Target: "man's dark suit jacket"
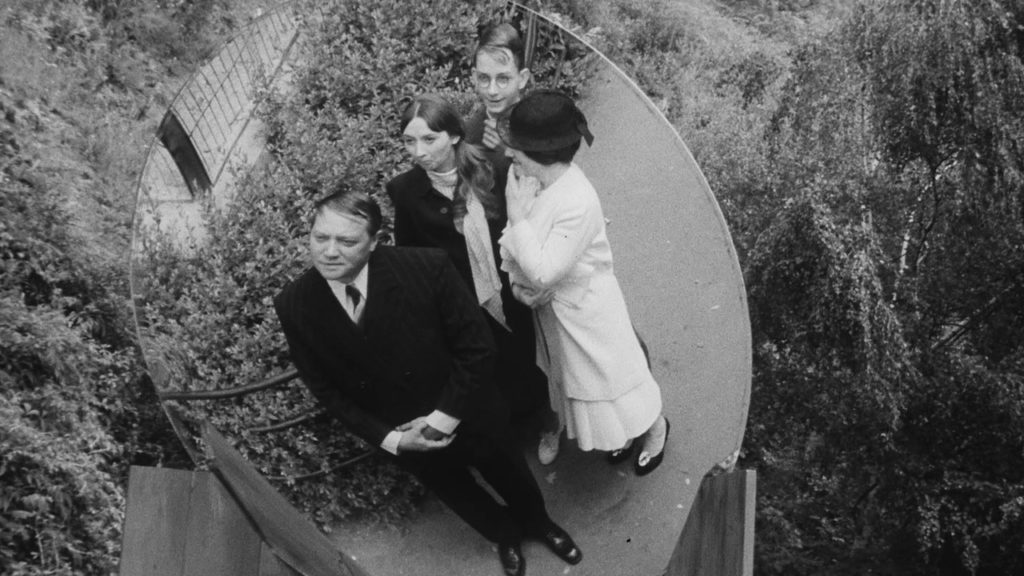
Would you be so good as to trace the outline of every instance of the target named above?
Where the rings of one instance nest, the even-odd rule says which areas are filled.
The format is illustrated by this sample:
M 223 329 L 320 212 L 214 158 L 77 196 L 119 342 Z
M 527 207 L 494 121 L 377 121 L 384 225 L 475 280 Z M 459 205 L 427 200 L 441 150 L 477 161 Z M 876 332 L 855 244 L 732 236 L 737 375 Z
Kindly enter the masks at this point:
M 312 268 L 287 286 L 274 301 L 294 363 L 306 385 L 330 413 L 347 424 L 356 433 L 376 447 L 394 427 L 437 409 L 461 420 L 459 434 L 496 431 L 507 422 L 504 410 L 491 380 L 493 346 L 491 333 L 476 301 L 444 253 L 439 250 L 378 246 L 369 259 L 366 302 L 359 327 L 354 324 L 318 271 Z

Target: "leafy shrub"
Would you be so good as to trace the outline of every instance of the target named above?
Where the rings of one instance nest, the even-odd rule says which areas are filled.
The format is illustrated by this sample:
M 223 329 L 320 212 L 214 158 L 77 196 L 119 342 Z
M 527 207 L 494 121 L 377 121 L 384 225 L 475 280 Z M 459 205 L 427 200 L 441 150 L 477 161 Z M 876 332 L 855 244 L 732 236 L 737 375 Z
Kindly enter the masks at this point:
M 780 64 L 762 52 L 754 52 L 725 69 L 719 76 L 715 87 L 721 90 L 731 87 L 739 91 L 744 108 L 762 101 L 769 86 L 781 75 L 782 71 Z
M 210 56 L 223 39 L 224 35 L 235 28 L 233 9 L 234 0 L 85 0 L 84 4 L 102 18 L 105 32 L 119 42 L 129 40 L 158 57 L 196 63 Z
M 894 440 L 904 410 L 906 381 L 914 376 L 907 366 L 908 348 L 903 341 L 898 319 L 883 300 L 871 230 L 860 226 L 839 226 L 815 193 L 790 201 L 774 225 L 758 239 L 747 268 L 754 346 L 755 365 L 749 431 L 744 447 L 746 462 L 760 467 L 762 508 L 759 513 L 759 535 L 768 545 L 760 549 L 758 563 L 770 573 L 816 573 L 827 566 L 822 557 L 840 558 L 853 574 L 869 558 L 860 551 L 879 545 L 864 534 L 872 508 L 863 501 L 877 480 L 877 467 L 894 459 Z M 793 546 L 816 549 L 811 553 L 797 554 Z
M 67 574 L 110 572 L 117 551 L 123 505 L 120 483 L 125 471 L 123 446 L 107 431 L 107 425 L 123 410 L 113 397 L 102 396 L 123 387 L 131 358 L 93 344 L 67 325 L 60 311 L 27 307 L 9 292 L 0 297 L 0 443 L 0 559 L 16 574 Z
M 155 72 L 140 51 L 120 42 L 86 2 L 13 0 L 0 9 L 0 222 L 0 571 L 4 574 L 103 574 L 115 571 L 124 504 L 122 493 L 129 464 L 181 464 L 182 452 L 144 379 L 134 338 L 123 257 L 130 232 L 130 193 L 142 147 L 137 135 L 148 128 L 137 123 L 152 85 L 132 71 Z M 137 77 L 137 82 L 113 82 L 110 63 L 117 62 L 121 80 Z
M 157 0 L 14 0 L 14 8 L 9 15 L 10 19 L 24 29 L 31 30 L 38 39 L 46 41 L 54 50 L 68 57 L 76 58 L 86 54 L 102 57 L 104 53 L 126 44 L 131 44 L 158 57 L 194 63 L 208 56 L 226 32 L 233 28 L 233 0 L 176 0 L 169 2 Z
M 901 451 L 905 458 L 892 499 L 910 518 L 894 532 L 916 543 L 918 549 L 905 554 L 909 564 L 922 564 L 938 574 L 956 565 L 966 572 L 977 574 L 1011 574 L 1024 570 L 1024 557 L 1016 543 L 1024 541 L 1024 388 L 1018 378 L 1024 357 L 1020 350 L 994 367 L 980 357 L 938 354 L 928 356 L 928 378 L 909 390 L 905 424 L 900 433 Z
M 36 189 L 9 181 L 6 173 L 0 173 L 0 340 L 0 554 L 5 574 L 70 574 L 109 572 L 115 564 L 123 504 L 121 492 L 128 465 L 144 454 L 146 463 L 159 463 L 175 452 L 166 423 L 146 411 L 156 406 L 138 389 L 141 370 L 135 346 L 127 344 L 126 298 L 112 291 L 125 282 L 110 281 L 111 269 L 76 248 L 72 221 L 58 192 L 41 181 Z

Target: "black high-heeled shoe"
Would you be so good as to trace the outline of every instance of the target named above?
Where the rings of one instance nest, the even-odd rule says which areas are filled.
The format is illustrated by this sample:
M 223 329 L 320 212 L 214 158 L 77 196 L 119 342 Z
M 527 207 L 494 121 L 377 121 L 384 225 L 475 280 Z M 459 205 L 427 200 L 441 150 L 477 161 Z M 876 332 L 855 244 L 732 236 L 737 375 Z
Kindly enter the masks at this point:
M 670 429 L 670 423 L 666 416 L 665 421 L 666 427 L 665 438 L 662 449 L 657 455 L 651 456 L 645 450 L 641 449 L 637 454 L 634 464 L 635 473 L 639 476 L 643 476 L 655 470 L 662 462 L 667 445 Z

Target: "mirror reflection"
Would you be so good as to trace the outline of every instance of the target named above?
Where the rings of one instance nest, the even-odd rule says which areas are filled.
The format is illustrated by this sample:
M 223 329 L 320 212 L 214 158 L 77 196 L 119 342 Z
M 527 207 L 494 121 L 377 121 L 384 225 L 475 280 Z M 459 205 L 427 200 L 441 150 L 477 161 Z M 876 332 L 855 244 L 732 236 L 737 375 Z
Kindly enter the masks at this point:
M 439 2 L 366 8 L 354 2 L 294 3 L 258 37 L 280 39 L 248 79 L 256 87 L 253 120 L 223 126 L 229 145 L 203 147 L 186 113 L 171 114 L 146 173 L 162 162 L 180 176 L 142 181 L 132 273 L 140 336 L 150 370 L 187 444 L 195 432 L 188 423 L 206 419 L 238 441 L 241 452 L 320 524 L 334 526 L 339 543 L 372 573 L 400 573 L 414 562 L 428 572 L 497 573 L 495 550 L 503 539 L 424 496 L 422 467 L 397 465 L 378 448 L 386 441 L 362 412 L 341 427 L 321 409 L 339 414 L 330 394 L 314 396 L 294 374 L 297 347 L 344 340 L 336 326 L 361 321 L 392 330 L 379 346 L 394 344 L 394 331 L 414 331 L 426 353 L 445 338 L 424 339 L 413 321 L 419 301 L 408 295 L 375 297 L 373 278 L 361 297 L 322 291 L 324 312 L 275 313 L 275 298 L 306 275 L 321 244 L 331 266 L 370 229 L 358 210 L 314 209 L 315 202 L 337 188 L 373 193 L 383 210 L 378 245 L 441 247 L 452 260 L 461 296 L 483 308 L 486 334 L 498 344 L 498 394 L 511 413 L 511 431 L 553 521 L 576 541 L 584 559 L 574 572 L 601 574 L 620 564 L 645 575 L 663 571 L 703 473 L 740 444 L 749 385 L 749 334 L 741 279 L 726 227 L 698 168 L 672 127 L 628 79 L 581 38 L 518 5 Z M 578 340 L 558 318 L 554 301 L 582 311 L 583 272 L 560 294 L 549 294 L 531 264 L 551 256 L 506 232 L 506 221 L 529 221 L 527 206 L 487 207 L 487 191 L 506 196 L 511 162 L 514 191 L 544 184 L 551 166 L 575 170 L 592 186 L 600 205 L 590 226 L 608 253 L 567 262 L 608 272 L 624 300 L 609 349 L 582 350 L 583 366 L 647 374 L 632 429 L 606 437 L 582 428 L 564 387 L 548 385 L 552 373 L 565 384 L 566 343 Z M 542 537 L 529 538 L 521 551 L 533 573 L 549 573 L 577 560 L 572 550 Z M 570 107 L 513 122 L 504 118 L 524 95 L 550 88 L 569 96 Z M 420 442 L 444 442 L 461 425 L 468 444 L 473 417 L 459 402 L 444 405 L 460 423 L 431 421 Z M 488 24 L 505 21 L 524 43 L 521 57 L 510 49 L 478 50 Z M 567 134 L 582 142 L 576 155 L 546 164 L 537 161 L 539 141 Z M 576 121 L 552 133 L 543 132 L 565 118 L 585 118 L 592 145 Z M 608 454 L 636 436 L 638 445 L 612 465 Z M 462 187 L 480 166 L 491 168 L 476 188 Z M 380 346 L 363 354 L 337 355 L 349 364 L 366 361 Z M 419 427 L 413 416 L 435 415 L 408 411 L 392 417 Z M 308 383 L 324 362 L 312 361 L 302 369 Z M 542 337 L 543 371 L 536 366 L 536 335 Z M 227 75 L 230 69 L 213 65 L 206 75 Z M 661 466 L 640 477 L 655 456 Z

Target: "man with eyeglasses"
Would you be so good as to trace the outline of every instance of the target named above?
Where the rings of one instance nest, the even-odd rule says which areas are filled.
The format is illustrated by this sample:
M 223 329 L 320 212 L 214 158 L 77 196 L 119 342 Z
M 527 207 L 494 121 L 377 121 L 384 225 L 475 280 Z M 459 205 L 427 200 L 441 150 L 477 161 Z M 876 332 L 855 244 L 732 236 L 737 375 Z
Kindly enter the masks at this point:
M 472 76 L 472 82 L 481 103 L 466 120 L 466 142 L 483 145 L 487 152 L 497 178 L 503 181 L 511 160 L 506 157 L 497 129 L 498 122 L 506 117 L 512 108 L 521 98 L 521 94 L 530 79 L 530 70 L 524 67 L 524 45 L 519 33 L 510 23 L 503 22 L 490 25 L 482 30 L 479 36 Z
M 482 147 L 493 168 L 495 196 L 504 200 L 511 158 L 507 156 L 498 131 L 499 124 L 505 120 L 515 104 L 519 102 L 531 76 L 530 70 L 525 67 L 524 44 L 517 29 L 507 22 L 491 23 L 481 30 L 474 56 L 474 66 L 471 79 L 480 101 L 465 122 L 465 141 Z M 503 386 L 512 416 L 513 427 L 519 435 L 538 427 L 554 416 L 549 407 L 547 378 L 536 364 L 536 342 L 533 325 L 532 310 L 513 298 L 506 278 L 503 282 L 509 291 L 503 299 L 509 334 L 498 334 L 500 355 L 498 370 L 518 380 L 514 386 Z M 500 258 L 496 243 L 495 255 Z

